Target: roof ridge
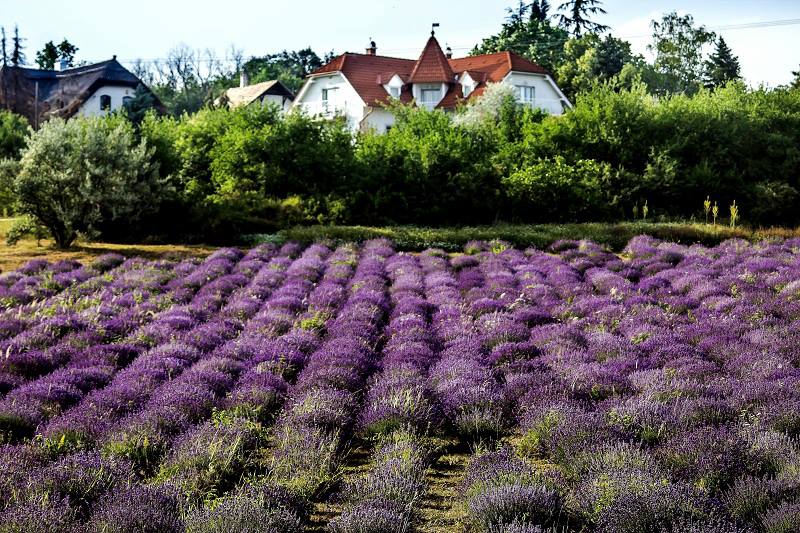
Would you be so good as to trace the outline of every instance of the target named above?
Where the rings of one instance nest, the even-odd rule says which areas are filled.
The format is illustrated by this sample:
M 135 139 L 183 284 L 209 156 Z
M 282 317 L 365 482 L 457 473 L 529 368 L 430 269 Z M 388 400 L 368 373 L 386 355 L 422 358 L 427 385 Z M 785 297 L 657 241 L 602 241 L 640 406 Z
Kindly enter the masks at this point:
M 428 40 L 415 65 L 409 78 L 410 82 L 449 82 L 453 81 L 453 71 L 449 61 L 443 52 L 436 38 L 432 35 Z M 423 67 L 428 70 L 422 74 Z

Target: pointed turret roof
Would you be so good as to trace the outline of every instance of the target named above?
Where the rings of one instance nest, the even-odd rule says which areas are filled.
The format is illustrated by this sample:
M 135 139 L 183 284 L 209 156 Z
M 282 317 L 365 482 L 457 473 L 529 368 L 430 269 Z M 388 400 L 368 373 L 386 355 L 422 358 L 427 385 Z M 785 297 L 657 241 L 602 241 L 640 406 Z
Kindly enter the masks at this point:
M 449 83 L 454 81 L 454 74 L 449 62 L 434 35 L 430 36 L 411 73 L 409 80 L 410 83 Z

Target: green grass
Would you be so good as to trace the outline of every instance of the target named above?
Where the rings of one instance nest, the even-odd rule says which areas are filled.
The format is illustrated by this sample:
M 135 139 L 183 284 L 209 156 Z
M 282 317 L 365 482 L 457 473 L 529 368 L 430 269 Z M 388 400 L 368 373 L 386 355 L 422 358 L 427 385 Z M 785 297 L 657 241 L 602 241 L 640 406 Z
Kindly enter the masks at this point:
M 289 228 L 271 236 L 253 236 L 253 241 L 266 240 L 295 240 L 305 243 L 321 240 L 330 240 L 336 243 L 358 241 L 376 238 L 387 238 L 393 240 L 400 249 L 416 251 L 435 246 L 450 251 L 461 251 L 465 243 L 471 240 L 486 240 L 499 239 L 507 241 L 518 247 L 534 246 L 538 248 L 545 248 L 559 239 L 587 239 L 607 246 L 616 251 L 621 251 L 632 237 L 643 234 L 650 235 L 659 239 L 687 244 L 699 243 L 711 246 L 730 238 L 741 238 L 754 241 L 770 238 L 800 237 L 800 229 L 780 228 L 765 228 L 753 229 L 745 227 L 730 228 L 726 226 L 688 223 L 664 223 L 625 222 L 621 223 L 595 223 L 520 225 L 504 224 L 489 226 L 438 228 L 410 226 L 372 227 L 362 226 L 310 226 Z

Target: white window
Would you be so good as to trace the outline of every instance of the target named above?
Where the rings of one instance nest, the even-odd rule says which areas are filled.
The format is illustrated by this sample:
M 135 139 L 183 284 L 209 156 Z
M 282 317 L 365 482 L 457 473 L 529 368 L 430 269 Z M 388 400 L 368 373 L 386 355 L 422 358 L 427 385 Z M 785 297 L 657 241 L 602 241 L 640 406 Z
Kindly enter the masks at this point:
M 327 113 L 331 113 L 335 111 L 336 105 L 336 87 L 322 88 L 322 103 L 323 111 Z
M 466 97 L 473 92 L 474 88 L 474 86 L 472 85 L 464 85 L 463 88 L 463 96 Z
M 391 96 L 391 97 L 396 99 L 400 97 L 401 89 L 400 87 L 389 87 L 389 92 Z
M 535 97 L 535 88 L 530 86 L 518 86 L 517 91 L 519 96 L 519 100 L 523 103 L 534 103 Z
M 436 86 L 422 86 L 420 93 L 420 98 L 422 105 L 430 109 L 434 108 L 439 102 L 441 98 L 441 91 L 440 87 Z

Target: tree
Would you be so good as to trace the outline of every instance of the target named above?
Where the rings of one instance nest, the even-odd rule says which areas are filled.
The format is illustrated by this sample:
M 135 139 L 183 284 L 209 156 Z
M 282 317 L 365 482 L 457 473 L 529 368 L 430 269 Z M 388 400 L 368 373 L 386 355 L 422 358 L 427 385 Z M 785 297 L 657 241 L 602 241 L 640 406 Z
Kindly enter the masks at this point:
M 59 248 L 67 248 L 80 234 L 95 236 L 101 224 L 107 221 L 122 219 L 133 222 L 144 210 L 156 208 L 167 187 L 167 183 L 159 179 L 157 167 L 152 164 L 146 142 L 136 142 L 132 126 L 123 117 L 74 118 L 67 122 L 60 119 L 49 120 L 33 135 L 22 156 L 20 173 L 15 182 L 21 212 L 30 216 L 47 228 Z
M 793 74 L 794 78 L 790 86 L 791 88 L 796 89 L 800 89 L 800 69 L 799 67 L 798 71 L 792 71 L 792 76 Z
M 486 38 L 471 51 L 472 55 L 486 54 L 508 50 L 527 58 L 551 71 L 555 71 L 556 67 L 563 61 L 563 47 L 569 36 L 565 29 L 552 25 L 546 18 L 542 20 L 526 7 L 527 18 L 517 16 L 514 12 L 507 19 L 498 34 Z
M 610 80 L 619 74 L 625 65 L 634 62 L 630 43 L 608 35 L 602 39 L 597 35 L 591 33 L 569 41 L 564 46 L 564 62 L 557 68 L 556 73 L 560 88 L 572 99 L 576 94 L 590 89 L 593 84 Z
M 151 91 L 146 88 L 143 84 L 139 84 L 136 89 L 133 97 L 129 100 L 125 102 L 124 106 L 127 117 L 136 127 L 141 123 L 148 111 L 155 108 L 156 100 Z
M 36 53 L 36 62 L 40 69 L 47 70 L 53 70 L 58 59 L 58 50 L 52 40 L 44 44 L 44 48 Z
M 36 54 L 36 62 L 40 69 L 47 70 L 53 70 L 57 62 L 65 62 L 68 67 L 74 66 L 74 57 L 79 48 L 72 44 L 65 38 L 59 45 L 55 45 L 52 40 L 44 44 L 44 48 Z
M 548 0 L 534 0 L 530 5 L 530 14 L 531 18 L 544 22 L 549 19 L 549 12 L 550 6 Z
M 19 36 L 19 31 L 16 25 L 14 31 L 14 36 L 12 40 L 13 47 L 11 57 L 11 62 L 12 66 L 19 66 L 24 65 L 26 61 L 26 57 L 24 53 L 24 39 Z
M 730 48 L 721 36 L 717 43 L 714 51 L 705 63 L 705 70 L 704 85 L 708 88 L 715 88 L 723 85 L 730 81 L 741 79 L 739 61 Z
M 27 120 L 22 116 L 6 110 L 0 110 L 0 159 L 18 159 L 21 151 L 25 146 L 29 131 L 29 126 Z
M 580 37 L 584 31 L 595 33 L 600 33 L 608 29 L 608 26 L 591 21 L 588 17 L 599 14 L 605 14 L 606 12 L 601 6 L 602 2 L 599 0 L 568 0 L 559 6 L 559 10 L 566 11 L 566 14 L 559 15 L 559 23 L 563 28 L 572 33 L 575 37 Z
M 664 85 L 661 92 L 670 93 L 683 93 L 692 94 L 698 90 L 704 74 L 703 50 L 706 45 L 714 41 L 715 33 L 707 30 L 704 26 L 695 27 L 693 17 L 689 14 L 680 16 L 674 11 L 663 16 L 662 21 L 651 21 L 651 26 L 653 30 L 653 43 L 648 45 L 648 49 L 656 53 L 655 65 L 656 70 L 664 76 Z
M 296 51 L 285 51 L 260 57 L 253 57 L 244 63 L 243 68 L 248 74 L 252 83 L 256 83 L 275 79 L 279 80 L 291 90 L 296 91 L 301 87 L 304 79 L 309 73 L 323 65 L 323 61 L 319 57 L 310 47 Z M 239 80 L 232 80 L 234 83 Z
M 7 47 L 7 42 L 6 35 L 4 27 L 0 27 L 0 52 L 2 56 L 2 65 L 6 67 L 8 62 Z

